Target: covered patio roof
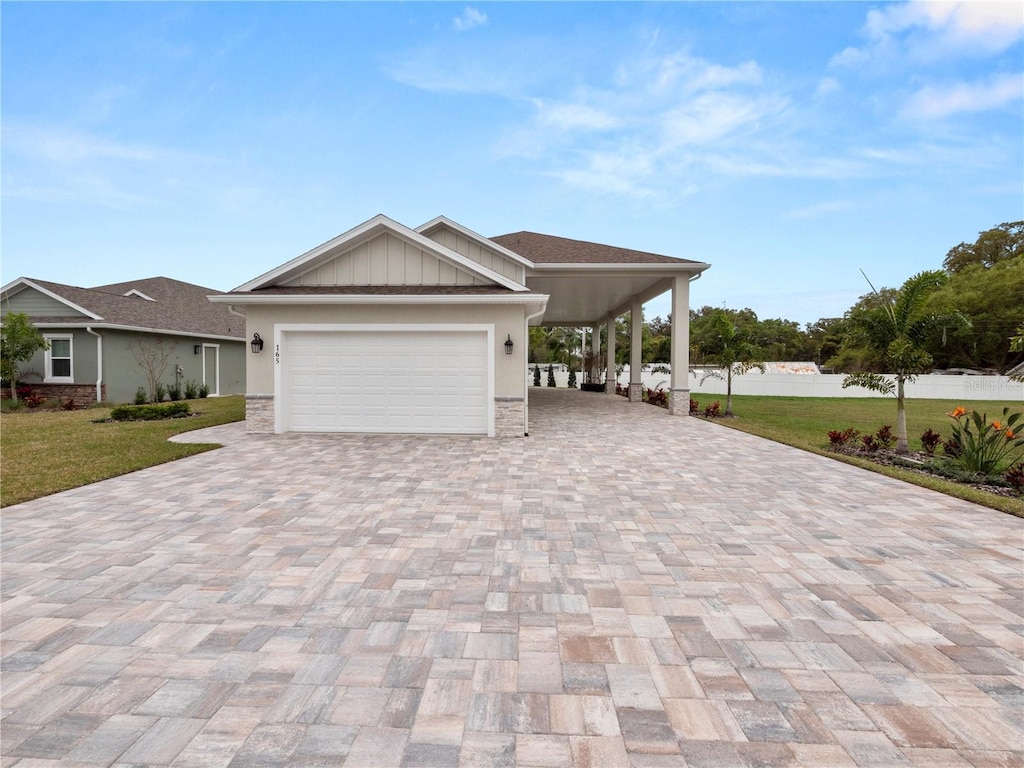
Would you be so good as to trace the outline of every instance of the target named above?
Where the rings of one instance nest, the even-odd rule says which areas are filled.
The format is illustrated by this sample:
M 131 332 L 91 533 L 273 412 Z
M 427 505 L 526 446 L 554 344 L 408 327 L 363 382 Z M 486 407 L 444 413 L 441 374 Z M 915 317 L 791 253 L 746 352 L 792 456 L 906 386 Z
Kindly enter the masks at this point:
M 533 291 L 550 296 L 547 309 L 540 321 L 542 325 L 550 327 L 571 326 L 592 326 L 611 316 L 617 316 L 630 310 L 635 296 L 643 303 L 671 289 L 676 276 L 688 275 L 692 280 L 709 267 L 707 263 L 602 244 L 524 231 L 489 238 L 495 243 L 525 258 L 531 263 L 526 272 L 526 284 Z

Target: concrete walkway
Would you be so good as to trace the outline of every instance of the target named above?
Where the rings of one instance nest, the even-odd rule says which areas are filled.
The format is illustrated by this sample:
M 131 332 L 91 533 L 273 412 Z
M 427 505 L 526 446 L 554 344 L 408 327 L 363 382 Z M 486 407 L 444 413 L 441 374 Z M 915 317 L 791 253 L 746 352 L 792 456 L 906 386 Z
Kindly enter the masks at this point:
M 522 440 L 374 436 L 246 436 L 237 424 L 211 431 L 227 448 L 2 510 L 2 766 L 623 766 L 1020 766 L 1024 760 L 1022 520 L 714 425 L 606 395 L 531 389 L 532 436 Z

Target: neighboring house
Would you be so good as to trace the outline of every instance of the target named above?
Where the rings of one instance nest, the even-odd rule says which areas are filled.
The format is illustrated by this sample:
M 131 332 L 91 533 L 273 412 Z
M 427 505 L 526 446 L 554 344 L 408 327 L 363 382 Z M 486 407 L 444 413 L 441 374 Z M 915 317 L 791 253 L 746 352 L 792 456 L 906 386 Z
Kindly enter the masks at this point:
M 246 339 L 257 335 L 266 347 L 248 355 L 246 391 L 247 428 L 254 432 L 446 433 L 509 436 L 528 434 L 528 325 L 610 327 L 613 341 L 615 317 L 631 311 L 636 380 L 630 382 L 631 399 L 640 400 L 639 358 L 642 303 L 669 290 L 673 295 L 673 369 L 684 373 L 672 383 L 673 395 L 689 409 L 688 370 L 689 283 L 709 266 L 705 263 L 522 231 L 490 240 L 442 216 L 414 229 L 380 215 L 211 301 L 246 315 Z M 614 342 L 606 353 L 614 370 Z
M 20 379 L 46 398 L 74 399 L 79 402 L 131 402 L 140 386 L 148 391 L 147 378 L 138 357 L 161 349 L 170 352 L 160 381 L 166 385 L 191 381 L 207 385 L 210 395 L 240 394 L 244 391 L 246 351 L 244 319 L 231 313 L 229 306 L 210 303 L 211 289 L 163 277 L 85 288 L 21 277 L 0 288 L 0 315 L 11 311 L 26 314 L 49 342 L 51 347 L 20 366 Z

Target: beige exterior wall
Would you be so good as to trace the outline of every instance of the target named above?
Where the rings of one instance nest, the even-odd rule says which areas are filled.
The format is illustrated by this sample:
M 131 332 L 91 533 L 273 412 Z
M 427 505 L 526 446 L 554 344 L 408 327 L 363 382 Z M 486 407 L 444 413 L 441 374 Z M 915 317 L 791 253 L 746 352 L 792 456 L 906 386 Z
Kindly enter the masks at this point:
M 463 305 L 451 304 L 438 306 L 389 304 L 385 305 L 288 305 L 268 306 L 252 305 L 247 308 L 247 337 L 251 338 L 253 333 L 259 333 L 266 343 L 260 354 L 248 353 L 246 393 L 250 395 L 274 395 L 275 324 L 364 324 L 387 325 L 414 324 L 494 324 L 494 398 L 525 398 L 525 378 L 528 344 L 525 335 L 525 308 L 521 305 Z M 513 355 L 505 355 L 504 343 L 510 334 L 514 344 Z
M 442 226 L 430 233 L 428 237 L 450 249 L 504 276 L 512 279 L 521 284 L 525 284 L 525 268 L 495 251 L 479 243 L 469 239 L 446 226 Z
M 385 233 L 355 247 L 290 281 L 287 285 L 300 286 L 379 285 L 383 286 L 422 285 L 482 285 L 488 283 L 467 271 L 456 267 L 389 233 Z

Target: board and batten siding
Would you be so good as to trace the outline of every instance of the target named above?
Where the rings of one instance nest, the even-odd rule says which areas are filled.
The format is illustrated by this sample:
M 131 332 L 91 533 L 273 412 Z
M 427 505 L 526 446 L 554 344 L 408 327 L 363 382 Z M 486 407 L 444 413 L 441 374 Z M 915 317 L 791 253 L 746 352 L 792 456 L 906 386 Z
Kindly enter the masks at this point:
M 0 308 L 0 315 L 9 312 L 22 313 L 30 317 L 88 317 L 86 315 L 73 309 L 66 304 L 61 302 L 34 289 L 26 287 L 8 298 Z
M 391 234 L 382 234 L 345 252 L 290 281 L 289 286 L 314 286 L 373 285 L 388 286 L 417 285 L 435 286 L 448 285 L 481 285 L 486 283 L 470 273 L 456 267 Z
M 512 279 L 521 284 L 525 284 L 525 271 L 522 265 L 513 262 L 504 256 L 481 245 L 446 227 L 441 227 L 429 233 L 428 237 L 450 249 L 504 276 Z

